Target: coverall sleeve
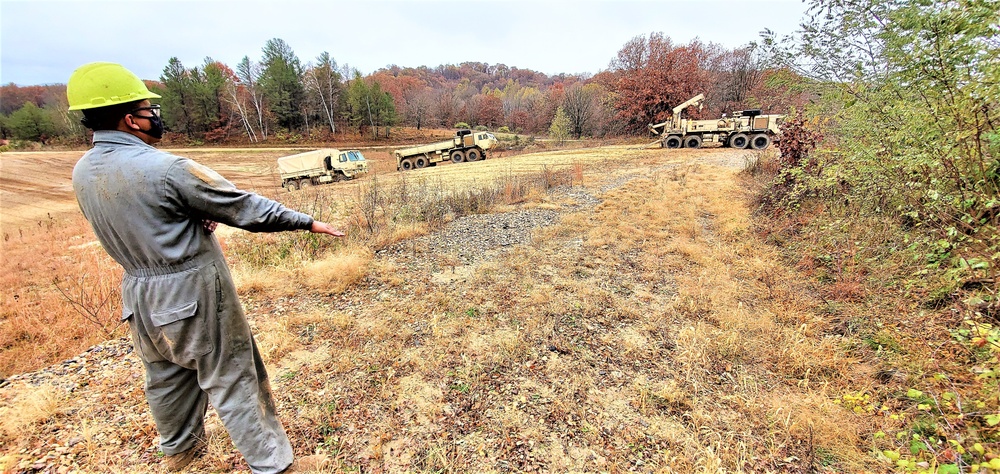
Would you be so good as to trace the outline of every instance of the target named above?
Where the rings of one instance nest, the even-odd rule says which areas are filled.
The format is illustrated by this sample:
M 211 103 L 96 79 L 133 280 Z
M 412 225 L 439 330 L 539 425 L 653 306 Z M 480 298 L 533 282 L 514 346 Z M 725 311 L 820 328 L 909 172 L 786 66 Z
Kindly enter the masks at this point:
M 273 232 L 304 229 L 310 229 L 314 219 L 309 215 L 294 211 L 277 202 L 254 193 L 241 190 L 213 170 L 189 159 L 182 158 L 172 165 L 167 172 L 165 180 L 165 196 L 167 200 L 174 200 L 181 209 L 188 209 L 191 218 L 207 219 L 253 232 Z

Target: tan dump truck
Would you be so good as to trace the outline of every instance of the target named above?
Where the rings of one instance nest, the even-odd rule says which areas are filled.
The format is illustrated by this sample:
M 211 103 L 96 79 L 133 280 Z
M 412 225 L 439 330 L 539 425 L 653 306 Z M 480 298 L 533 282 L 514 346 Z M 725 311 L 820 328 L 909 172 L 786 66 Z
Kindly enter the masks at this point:
M 291 191 L 314 185 L 340 181 L 353 178 L 368 171 L 368 164 L 361 152 L 357 150 L 342 150 L 326 148 L 278 158 L 277 162 L 283 187 Z
M 449 160 L 455 163 L 472 162 L 487 158 L 486 151 L 496 147 L 499 142 L 492 133 L 486 132 L 473 131 L 465 129 L 457 131 L 455 137 L 450 140 L 409 148 L 394 150 L 397 161 L 397 170 L 404 171 L 434 166 L 441 162 Z
M 662 148 L 699 148 L 704 143 L 719 143 L 723 146 L 741 149 L 749 147 L 758 150 L 767 148 L 779 135 L 779 126 L 785 115 L 762 115 L 759 109 L 737 111 L 729 118 L 724 113 L 722 118 L 709 120 L 693 120 L 682 118 L 683 110 L 694 105 L 700 107 L 704 97 L 702 93 L 673 108 L 673 115 L 670 120 L 657 124 L 648 125 L 649 132 L 660 137 L 660 143 Z

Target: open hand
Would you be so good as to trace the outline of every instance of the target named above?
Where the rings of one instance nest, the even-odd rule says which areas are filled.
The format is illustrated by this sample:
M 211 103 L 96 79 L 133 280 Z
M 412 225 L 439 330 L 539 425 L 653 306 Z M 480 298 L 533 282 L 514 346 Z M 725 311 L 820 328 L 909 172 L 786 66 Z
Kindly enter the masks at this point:
M 322 222 L 314 220 L 310 229 L 310 232 L 315 233 L 322 233 L 331 235 L 337 237 L 341 237 L 345 236 L 345 233 L 335 228 L 329 224 Z

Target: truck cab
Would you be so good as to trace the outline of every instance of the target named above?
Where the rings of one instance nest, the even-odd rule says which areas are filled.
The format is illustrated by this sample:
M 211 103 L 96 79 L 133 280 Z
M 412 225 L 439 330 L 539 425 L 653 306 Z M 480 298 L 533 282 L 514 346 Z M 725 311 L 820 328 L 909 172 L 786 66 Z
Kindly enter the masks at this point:
M 479 147 L 484 150 L 488 150 L 494 148 L 499 142 L 497 138 L 491 133 L 487 132 L 474 132 L 473 142 L 470 144 L 466 144 L 466 146 L 470 146 L 474 145 Z
M 336 162 L 333 155 L 327 157 L 327 170 L 339 170 L 343 171 L 345 175 L 350 175 L 368 171 L 368 163 L 361 152 L 358 150 L 349 150 L 336 153 Z

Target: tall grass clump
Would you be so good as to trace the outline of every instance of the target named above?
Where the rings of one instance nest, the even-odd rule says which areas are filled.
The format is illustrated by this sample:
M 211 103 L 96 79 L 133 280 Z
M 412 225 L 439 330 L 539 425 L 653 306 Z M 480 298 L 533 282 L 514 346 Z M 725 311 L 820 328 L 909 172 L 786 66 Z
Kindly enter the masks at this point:
M 338 223 L 347 231 L 347 239 L 343 241 L 309 233 L 256 234 L 240 233 L 229 239 L 227 247 L 232 254 L 234 262 L 254 268 L 287 267 L 319 259 L 345 245 L 374 251 L 409 237 L 436 230 L 458 217 L 491 212 L 498 207 L 524 202 L 534 190 L 548 190 L 559 185 L 572 185 L 573 170 L 545 168 L 537 174 L 505 175 L 486 182 L 471 185 L 453 186 L 440 180 L 412 179 L 406 176 L 390 181 L 375 176 L 360 183 L 351 199 L 345 200 L 324 193 L 285 195 L 284 204 L 312 215 L 317 219 Z
M 571 176 L 568 170 L 554 170 L 545 167 L 538 175 L 505 175 L 481 184 L 477 183 L 470 186 L 452 187 L 441 181 L 420 180 L 413 182 L 405 176 L 390 185 L 384 185 L 376 178 L 362 184 L 359 188 L 348 217 L 355 238 L 376 249 L 395 242 L 393 236 L 400 235 L 400 229 L 418 227 L 426 231 L 436 230 L 456 218 L 468 215 L 487 213 L 499 207 L 523 202 L 533 189 L 547 190 L 557 185 L 571 184 Z

